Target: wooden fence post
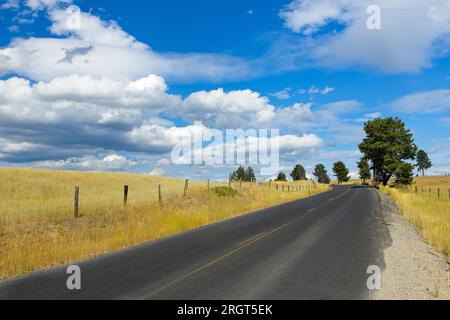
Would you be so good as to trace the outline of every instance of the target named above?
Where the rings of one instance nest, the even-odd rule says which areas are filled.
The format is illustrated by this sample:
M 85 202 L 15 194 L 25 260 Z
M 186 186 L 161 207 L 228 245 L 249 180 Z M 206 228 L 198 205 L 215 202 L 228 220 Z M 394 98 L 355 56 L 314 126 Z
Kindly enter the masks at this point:
M 418 193 L 418 189 L 416 185 L 415 187 L 415 193 L 417 194 Z
M 432 190 L 433 189 L 429 188 L 429 195 L 432 195 Z
M 77 185 L 75 188 L 74 203 L 74 217 L 77 218 L 79 217 L 79 195 L 80 189 Z
M 189 182 L 188 178 L 187 180 L 186 178 L 185 183 L 183 197 L 184 198 L 186 198 L 188 190 Z
M 440 198 L 440 188 L 438 188 L 437 191 L 438 198 Z
M 269 189 L 270 191 L 271 187 L 272 180 L 269 180 Z
M 310 187 L 308 187 L 308 192 L 310 198 L 311 196 L 311 191 Z
M 125 207 L 127 205 L 128 197 L 128 193 L 129 187 L 128 185 L 124 185 L 124 190 L 123 203 Z
M 163 204 L 162 193 L 161 185 L 159 183 L 158 188 L 158 195 L 159 203 L 162 207 Z
M 448 189 L 449 201 L 450 199 L 450 189 Z
M 209 194 L 210 191 L 210 179 L 208 179 L 207 184 L 207 188 Z

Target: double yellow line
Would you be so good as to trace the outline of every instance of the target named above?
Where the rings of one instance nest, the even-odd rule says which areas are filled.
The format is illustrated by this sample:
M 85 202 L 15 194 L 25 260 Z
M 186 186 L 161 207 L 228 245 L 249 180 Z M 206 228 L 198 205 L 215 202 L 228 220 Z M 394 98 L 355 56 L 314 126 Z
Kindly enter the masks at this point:
M 349 190 L 337 197 L 332 199 L 328 202 L 316 208 L 309 209 L 306 214 L 300 216 L 270 231 L 265 231 L 242 242 L 234 249 L 225 254 L 194 270 L 172 281 L 150 293 L 140 298 L 140 300 L 148 299 L 152 296 L 184 280 L 197 273 L 202 271 L 223 260 L 230 256 L 271 235 L 281 230 L 294 223 L 300 219 L 306 216 L 336 200 L 351 192 L 352 189 Z

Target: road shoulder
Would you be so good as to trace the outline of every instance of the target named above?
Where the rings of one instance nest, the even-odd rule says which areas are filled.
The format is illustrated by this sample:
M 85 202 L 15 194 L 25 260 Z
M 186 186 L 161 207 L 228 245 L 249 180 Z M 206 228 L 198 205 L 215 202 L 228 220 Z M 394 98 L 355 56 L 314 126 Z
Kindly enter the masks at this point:
M 421 300 L 450 299 L 450 268 L 446 258 L 432 247 L 424 242 L 417 228 L 411 223 L 407 221 L 402 217 L 394 200 L 390 197 L 380 192 L 382 215 L 390 235 L 389 244 L 384 251 L 384 259 L 386 267 L 382 274 L 382 286 L 381 290 L 377 291 L 373 298 L 379 300 Z

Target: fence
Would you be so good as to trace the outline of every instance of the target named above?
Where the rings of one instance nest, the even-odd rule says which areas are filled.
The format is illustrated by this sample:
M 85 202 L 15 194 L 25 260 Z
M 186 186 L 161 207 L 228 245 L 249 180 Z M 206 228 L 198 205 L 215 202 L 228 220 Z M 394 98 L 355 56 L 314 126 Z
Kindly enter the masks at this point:
M 450 200 L 450 188 L 444 187 L 436 187 L 422 186 L 414 185 L 416 186 L 403 187 L 402 190 L 417 194 L 418 195 L 427 195 L 431 197 L 434 197 L 438 199 L 446 200 Z
M 297 183 L 275 183 L 271 181 L 267 183 L 257 183 L 259 182 L 248 183 L 241 181 L 228 181 L 228 188 L 238 189 L 257 187 L 268 188 L 270 190 L 275 190 L 279 192 L 290 192 L 307 191 L 309 198 L 311 195 L 311 190 L 317 189 L 317 185 L 313 182 L 312 185 L 304 185 Z M 81 187 L 75 186 L 74 197 L 73 214 L 75 218 L 80 218 L 80 198 Z M 157 191 L 157 198 L 160 206 L 164 206 L 163 188 L 163 184 L 158 184 Z M 128 200 L 130 192 L 129 185 L 123 185 L 123 205 L 125 208 L 128 204 Z M 183 199 L 187 198 L 189 190 L 189 179 L 186 179 L 184 183 L 183 195 Z M 206 189 L 208 193 L 211 191 L 212 182 L 208 179 L 206 183 Z M 212 183 L 214 184 L 223 186 L 223 183 Z

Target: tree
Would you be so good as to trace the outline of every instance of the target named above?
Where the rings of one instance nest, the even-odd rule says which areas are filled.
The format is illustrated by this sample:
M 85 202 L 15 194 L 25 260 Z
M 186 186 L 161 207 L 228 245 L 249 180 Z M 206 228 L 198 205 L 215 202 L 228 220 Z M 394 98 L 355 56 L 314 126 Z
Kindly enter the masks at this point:
M 318 182 L 324 184 L 328 184 L 330 183 L 330 179 L 328 175 L 328 173 L 324 165 L 323 164 L 319 164 L 315 166 L 315 167 L 313 175 L 317 178 Z
M 230 175 L 230 180 L 233 181 L 251 182 L 255 182 L 256 180 L 254 169 L 252 167 L 248 167 L 246 170 L 244 167 L 240 166 L 237 170 Z
M 412 164 L 406 163 L 401 163 L 397 169 L 395 173 L 395 185 L 410 185 L 412 184 L 414 179 L 414 175 L 413 171 L 414 167 Z
M 286 174 L 284 172 L 280 172 L 278 175 L 276 180 L 274 181 L 282 182 L 286 182 L 287 180 Z
M 339 161 L 335 163 L 333 167 L 333 172 L 336 177 L 337 177 L 338 183 L 339 184 L 343 182 L 347 182 L 350 180 L 349 171 L 346 167 L 344 163 L 341 161 Z
M 363 179 L 363 184 L 367 183 L 366 182 L 366 180 L 370 180 L 371 179 L 371 175 L 369 163 L 368 163 L 367 159 L 363 158 L 358 162 L 357 161 L 357 165 L 359 169 L 359 176 L 362 181 Z
M 291 174 L 291 176 L 293 179 L 293 181 L 298 181 L 307 180 L 306 173 L 306 172 L 303 166 L 301 165 L 297 165 L 294 169 Z
M 410 130 L 406 129 L 404 122 L 398 118 L 389 117 L 387 118 L 379 118 L 366 123 L 364 129 L 366 136 L 358 147 L 366 159 L 371 161 L 375 181 L 381 183 L 386 186 L 392 176 L 396 173 L 398 168 L 408 160 L 414 160 L 417 152 L 417 147 L 414 142 L 413 136 Z
M 255 182 L 256 180 L 255 172 L 253 168 L 250 165 L 247 169 L 246 174 L 246 176 L 247 180 L 245 181 L 251 182 Z
M 425 176 L 425 170 L 427 170 L 431 168 L 432 167 L 432 163 L 429 158 L 427 153 L 425 151 L 421 150 L 418 150 L 416 158 L 417 158 L 417 162 L 416 164 L 418 171 L 422 172 L 422 175 Z

